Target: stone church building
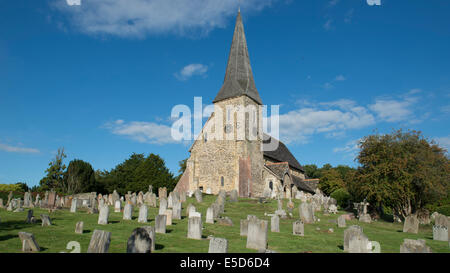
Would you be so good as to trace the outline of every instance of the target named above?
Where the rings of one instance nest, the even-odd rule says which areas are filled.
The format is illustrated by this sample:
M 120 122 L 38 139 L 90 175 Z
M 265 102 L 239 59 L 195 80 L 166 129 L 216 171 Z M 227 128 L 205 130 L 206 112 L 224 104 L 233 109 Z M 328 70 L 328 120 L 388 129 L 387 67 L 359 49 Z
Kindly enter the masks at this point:
M 216 194 L 221 190 L 229 191 L 237 189 L 239 197 L 269 197 L 273 198 L 279 196 L 283 198 L 295 197 L 297 191 L 313 194 L 317 186 L 317 182 L 306 179 L 304 170 L 286 146 L 280 141 L 262 132 L 262 101 L 256 88 L 251 67 L 241 14 L 239 11 L 237 18 L 224 81 L 221 88 L 213 101 L 214 111 L 205 124 L 200 134 L 189 149 L 190 156 L 186 164 L 186 169 L 176 186 L 175 191 L 193 192 L 197 189 L 209 194 Z M 229 138 L 218 138 L 219 133 L 233 137 Z M 267 148 L 268 144 L 275 145 L 276 149 Z M 240 128 L 244 130 L 244 135 L 239 137 Z M 244 109 L 246 112 L 242 115 L 238 113 Z

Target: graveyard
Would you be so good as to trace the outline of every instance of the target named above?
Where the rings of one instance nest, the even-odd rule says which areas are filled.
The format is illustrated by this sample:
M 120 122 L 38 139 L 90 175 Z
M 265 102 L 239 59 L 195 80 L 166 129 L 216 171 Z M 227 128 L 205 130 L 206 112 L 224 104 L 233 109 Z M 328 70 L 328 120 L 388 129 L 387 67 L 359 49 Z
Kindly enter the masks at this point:
M 252 215 L 264 222 L 267 229 L 267 247 L 265 252 L 286 253 L 344 253 L 344 231 L 354 225 L 361 227 L 365 236 L 371 241 L 379 242 L 381 253 L 399 253 L 404 239 L 423 240 L 433 253 L 450 253 L 448 241 L 433 240 L 433 223 L 418 226 L 418 233 L 404 232 L 404 224 L 389 222 L 381 219 L 373 220 L 369 223 L 356 219 L 344 220 L 344 227 L 338 227 L 338 218 L 349 213 L 340 209 L 334 214 L 323 209 L 314 211 L 313 222 L 300 221 L 299 208 L 303 200 L 293 199 L 289 205 L 293 210 L 288 209 L 289 199 L 276 200 L 272 199 L 238 198 L 237 202 L 232 202 L 230 196 L 225 197 L 223 212 L 212 221 L 208 211 L 220 196 L 203 194 L 198 202 L 196 196 L 188 197 L 181 203 L 181 217 L 173 217 L 182 219 L 171 219 L 171 224 L 165 226 L 165 233 L 154 233 L 154 249 L 151 253 L 208 253 L 211 239 L 215 240 L 226 239 L 228 253 L 256 253 L 261 250 L 247 247 L 247 236 L 241 236 L 241 222 Z M 115 207 L 104 203 L 99 212 L 89 213 L 89 208 L 76 208 L 76 212 L 71 212 L 71 208 L 61 208 L 52 210 L 37 207 L 9 212 L 6 208 L 0 208 L 0 253 L 22 253 L 22 243 L 18 232 L 31 233 L 40 248 L 39 253 L 48 253 L 71 252 L 72 248 L 66 249 L 71 241 L 80 242 L 80 253 L 86 253 L 95 229 L 110 232 L 109 253 L 127 253 L 127 243 L 134 230 L 139 227 L 156 226 L 155 219 L 158 214 L 165 215 L 163 219 L 174 216 L 173 211 L 167 210 L 162 214 L 159 199 L 156 206 L 148 206 L 146 223 L 144 215 L 140 215 L 138 206 L 133 206 L 131 217 L 124 221 L 124 209 L 123 204 L 127 201 L 122 201 L 120 212 L 115 212 Z M 201 239 L 188 238 L 188 229 L 189 221 L 197 217 L 188 218 L 187 213 L 195 214 L 199 213 L 201 217 L 201 228 L 195 236 L 201 236 Z M 104 224 L 100 219 L 104 205 L 109 207 L 108 215 Z M 301 234 L 293 235 L 293 228 L 295 221 L 301 226 Z M 286 212 L 275 218 L 273 213 L 281 210 Z M 247 235 L 256 236 L 258 232 L 250 231 L 250 224 Z M 33 210 L 34 219 L 30 220 L 29 210 Z M 188 212 L 190 206 L 194 206 L 195 210 Z M 75 233 L 75 228 L 81 229 L 81 233 Z M 48 219 L 39 215 L 49 215 Z M 76 223 L 83 222 L 81 227 Z M 46 224 L 42 224 L 41 217 Z

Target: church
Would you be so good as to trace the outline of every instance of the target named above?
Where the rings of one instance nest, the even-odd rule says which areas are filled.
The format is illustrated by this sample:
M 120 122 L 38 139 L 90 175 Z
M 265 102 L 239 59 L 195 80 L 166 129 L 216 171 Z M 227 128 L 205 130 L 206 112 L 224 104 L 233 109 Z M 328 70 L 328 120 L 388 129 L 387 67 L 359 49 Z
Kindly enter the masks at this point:
M 189 149 L 190 155 L 186 164 L 186 169 L 176 186 L 175 191 L 193 192 L 198 189 L 207 194 L 217 194 L 221 190 L 229 191 L 237 190 L 239 197 L 293 198 L 300 192 L 313 194 L 317 188 L 318 180 L 307 179 L 303 168 L 286 146 L 280 141 L 262 132 L 262 101 L 255 84 L 250 62 L 242 18 L 239 10 L 237 17 L 223 85 L 213 101 L 214 111 L 208 119 L 199 135 Z M 221 133 L 231 137 L 216 137 Z M 243 131 L 243 135 L 238 134 Z

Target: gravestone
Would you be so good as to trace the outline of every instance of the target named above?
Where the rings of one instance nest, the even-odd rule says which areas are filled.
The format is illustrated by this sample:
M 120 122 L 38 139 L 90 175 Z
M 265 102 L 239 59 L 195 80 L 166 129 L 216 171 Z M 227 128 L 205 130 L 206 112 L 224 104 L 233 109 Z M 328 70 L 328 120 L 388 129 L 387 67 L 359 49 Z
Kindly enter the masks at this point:
M 40 250 L 40 248 L 35 239 L 33 234 L 31 233 L 23 232 L 19 232 L 18 234 L 20 239 L 22 243 L 22 252 L 39 252 Z
M 167 207 L 169 208 L 173 208 L 173 192 L 169 193 L 169 195 L 167 199 Z
M 56 204 L 55 205 L 56 198 L 56 194 L 52 189 L 48 195 L 47 208 L 54 208 Z
M 236 189 L 234 189 L 230 192 L 230 196 L 229 201 L 232 202 L 238 202 L 238 193 Z
M 138 222 L 141 223 L 147 223 L 148 215 L 148 207 L 144 204 L 142 205 L 141 205 L 139 209 L 139 213 Z
M 425 240 L 420 239 L 416 240 L 410 239 L 404 239 L 403 243 L 400 247 L 400 253 L 432 253 L 430 247 L 426 246 L 426 244 Z
M 149 235 L 149 236 L 151 240 L 151 250 L 152 252 L 155 251 L 155 239 L 156 235 L 155 232 L 155 228 L 151 226 L 143 226 L 145 227 L 141 227 L 144 228 L 146 230 Z
M 447 227 L 439 225 L 433 225 L 433 240 L 442 241 L 449 241 L 449 232 Z
M 167 219 L 166 221 L 167 216 L 165 214 L 163 215 L 156 215 L 155 220 L 155 232 L 158 233 L 166 233 L 166 225 Z
M 123 210 L 123 220 L 132 220 L 133 205 L 132 207 L 131 203 L 127 202 L 125 205 L 125 206 Z
M 181 220 L 181 214 L 182 208 L 181 203 L 182 202 L 178 201 L 173 204 L 172 214 L 172 218 L 177 220 Z
M 304 223 L 300 220 L 298 220 L 293 223 L 293 235 L 302 236 L 304 236 Z
M 157 203 L 156 194 L 152 193 L 151 193 L 149 197 L 149 205 L 152 207 L 157 207 Z
M 250 219 L 248 223 L 247 240 L 246 248 L 259 250 L 263 249 L 267 249 L 267 241 L 268 225 L 268 221 L 264 220 L 254 219 Z
M 104 225 L 108 224 L 109 212 L 109 206 L 105 203 L 104 205 L 99 208 L 98 224 L 103 225 Z
M 411 215 L 406 217 L 404 223 L 403 232 L 412 233 L 417 234 L 419 229 L 419 221 L 416 216 L 417 215 Z
M 137 198 L 136 193 L 133 193 L 130 199 L 131 204 L 134 206 L 138 205 L 137 204 Z
M 75 233 L 82 234 L 83 234 L 84 224 L 84 222 L 82 221 L 80 221 L 76 223 L 75 232 Z
M 349 237 L 349 245 L 348 252 L 351 253 L 371 253 L 372 251 L 372 245 L 366 235 L 365 236 L 362 232 Z
M 346 226 L 346 219 L 345 215 L 340 215 L 342 216 L 339 216 L 337 220 L 337 224 L 339 228 L 345 228 Z
M 40 218 L 41 216 L 42 226 L 50 226 L 52 225 L 51 222 L 49 215 L 43 214 L 42 215 L 41 213 Z
M 28 210 L 27 216 L 26 223 L 30 223 L 29 224 L 33 223 L 34 218 L 33 215 L 33 210 L 29 209 L 31 210 Z
M 114 206 L 115 206 L 114 208 L 114 212 L 119 213 L 121 212 L 121 202 L 120 200 L 116 200 Z
M 359 226 L 355 225 L 352 225 L 344 231 L 344 251 L 349 251 L 349 243 L 351 238 L 357 236 L 363 232 L 363 228 Z
M 214 211 L 213 207 L 210 206 L 207 210 L 206 215 L 206 223 L 214 224 Z
M 167 203 L 167 199 L 164 198 L 160 198 L 159 203 L 160 203 L 159 206 L 159 214 L 165 214 L 165 210 L 166 210 L 168 205 Z
M 280 228 L 279 223 L 280 225 L 280 219 L 278 215 L 275 215 L 271 217 L 271 232 L 280 232 Z
M 224 217 L 222 218 L 223 217 L 217 219 L 217 221 L 218 225 L 227 226 L 233 226 L 233 224 L 232 220 L 228 217 Z
M 419 224 L 426 225 L 431 223 L 430 216 L 430 212 L 426 209 L 425 209 L 421 208 L 423 209 L 418 209 L 416 212 L 417 217 L 419 221 Z
M 165 212 L 166 218 L 166 225 L 172 225 L 172 210 L 167 209 Z
M 127 253 L 151 253 L 152 244 L 150 236 L 146 229 L 142 228 L 137 228 L 133 230 L 133 231 L 127 242 Z
M 143 204 L 144 204 L 144 200 L 143 193 L 141 190 L 138 194 L 137 199 L 137 205 L 140 206 Z
M 167 196 L 167 188 L 165 187 L 161 188 L 159 188 L 158 191 L 158 196 L 161 201 L 161 198 L 165 198 L 166 200 Z
M 111 232 L 109 232 L 101 230 L 94 230 L 88 248 L 87 253 L 106 253 L 108 252 L 111 239 Z
M 302 220 L 302 222 L 307 224 L 314 223 L 314 211 L 311 203 L 304 203 L 302 202 L 299 207 L 299 210 L 300 220 Z
M 191 239 L 201 239 L 202 237 L 202 221 L 201 217 L 190 217 L 188 220 L 188 232 L 187 237 Z
M 227 240 L 223 238 L 218 238 L 214 237 L 210 239 L 208 254 L 209 253 L 227 253 L 228 251 L 228 242 Z
M 186 215 L 188 218 L 191 212 L 195 212 L 196 211 L 195 207 L 191 202 L 191 205 L 190 203 L 186 209 Z
M 247 236 L 248 230 L 248 223 L 250 219 L 257 219 L 257 217 L 253 215 L 249 215 L 248 214 L 247 219 L 241 219 L 240 222 L 240 236 Z
M 195 192 L 195 197 L 197 202 L 200 203 L 203 201 L 202 197 L 202 193 L 198 188 Z
M 70 212 L 73 213 L 75 213 L 77 210 L 77 203 L 78 203 L 76 198 L 74 199 L 72 199 Z

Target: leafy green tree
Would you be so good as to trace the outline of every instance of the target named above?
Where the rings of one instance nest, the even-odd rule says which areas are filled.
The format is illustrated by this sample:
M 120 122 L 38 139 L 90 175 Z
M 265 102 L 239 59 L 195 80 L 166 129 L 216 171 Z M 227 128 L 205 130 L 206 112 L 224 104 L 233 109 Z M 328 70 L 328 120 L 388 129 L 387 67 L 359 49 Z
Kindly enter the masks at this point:
M 327 195 L 329 195 L 336 190 L 344 187 L 346 185 L 345 184 L 341 176 L 341 174 L 335 169 L 331 168 L 324 171 L 322 171 L 322 175 L 320 179 L 319 187 L 321 191 L 325 193 Z
M 27 192 L 29 189 L 28 185 L 26 183 L 22 182 L 19 182 L 15 184 L 18 185 L 20 187 L 20 191 Z
M 372 206 L 381 208 L 383 206 L 391 207 L 397 215 L 405 217 L 428 204 L 442 198 L 445 198 L 448 193 L 450 174 L 449 160 L 446 154 L 446 150 L 427 140 L 417 131 L 404 132 L 399 130 L 385 135 L 374 134 L 363 138 L 360 143 L 360 151 L 357 159 L 361 166 L 358 169 L 353 187 L 356 193 L 367 198 Z
M 64 175 L 62 190 L 65 193 L 71 194 L 88 192 L 97 191 L 97 189 L 95 177 L 95 173 L 91 165 L 83 160 L 75 159 L 70 162 L 67 169 L 66 173 Z
M 63 164 L 63 160 L 67 157 L 64 152 L 64 148 L 59 148 L 55 157 L 49 164 L 49 168 L 45 172 L 48 174 L 43 178 L 42 178 L 40 182 L 40 186 L 42 191 L 53 189 L 57 190 L 57 191 L 62 189 L 63 182 L 64 176 L 64 171 L 66 168 L 65 164 Z
M 310 178 L 320 178 L 320 169 L 314 164 L 310 164 L 308 165 L 304 165 L 303 167 L 305 171 L 307 177 Z

